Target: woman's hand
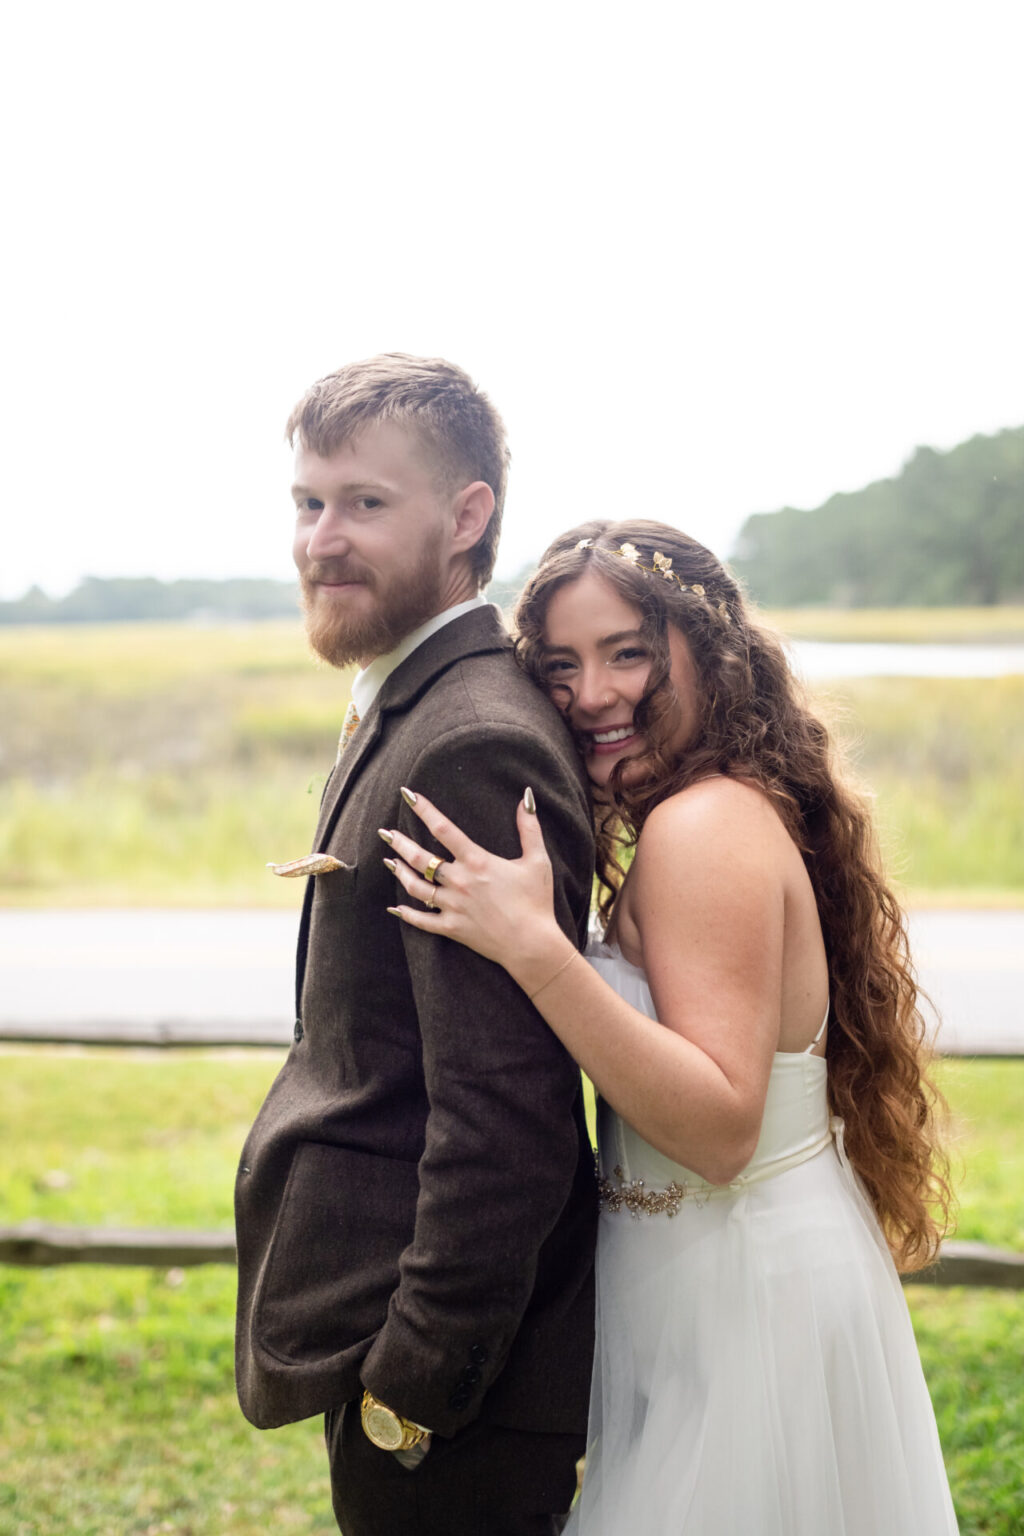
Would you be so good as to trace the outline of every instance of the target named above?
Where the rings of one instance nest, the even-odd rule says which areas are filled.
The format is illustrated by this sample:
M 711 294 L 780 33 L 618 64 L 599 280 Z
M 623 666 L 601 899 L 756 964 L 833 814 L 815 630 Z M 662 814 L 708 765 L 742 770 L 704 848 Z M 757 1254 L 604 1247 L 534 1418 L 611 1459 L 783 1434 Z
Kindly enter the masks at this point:
M 505 860 L 478 846 L 424 797 L 403 789 L 403 796 L 434 838 L 453 854 L 450 860 L 438 860 L 398 830 L 381 829 L 380 834 L 394 854 L 385 861 L 409 896 L 424 904 L 425 909 L 403 905 L 387 909 L 411 926 L 458 941 L 505 968 L 532 997 L 560 965 L 577 952 L 557 925 L 554 913 L 552 868 L 538 823 L 532 791 L 527 790 L 516 811 L 522 853 L 520 859 Z

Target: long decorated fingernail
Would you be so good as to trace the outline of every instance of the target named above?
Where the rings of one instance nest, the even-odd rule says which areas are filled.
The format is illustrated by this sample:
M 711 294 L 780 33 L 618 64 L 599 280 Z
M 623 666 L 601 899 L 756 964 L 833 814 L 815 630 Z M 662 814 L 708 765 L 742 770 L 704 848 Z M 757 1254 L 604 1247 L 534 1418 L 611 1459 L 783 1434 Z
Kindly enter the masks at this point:
M 385 858 L 383 861 L 384 866 L 394 875 L 397 871 L 397 861 L 390 858 Z
M 415 793 L 406 787 L 402 786 L 400 790 L 402 796 L 406 803 L 411 807 L 415 807 L 417 803 L 417 797 Z
M 388 907 L 387 910 L 388 914 L 397 916 L 402 919 L 403 915 L 401 908 L 396 907 Z
M 394 840 L 392 834 L 389 830 L 382 828 L 378 828 L 378 835 L 384 842 L 390 846 L 392 845 Z
M 530 786 L 525 789 L 523 798 L 526 811 L 531 814 L 536 814 L 536 804 L 534 794 Z

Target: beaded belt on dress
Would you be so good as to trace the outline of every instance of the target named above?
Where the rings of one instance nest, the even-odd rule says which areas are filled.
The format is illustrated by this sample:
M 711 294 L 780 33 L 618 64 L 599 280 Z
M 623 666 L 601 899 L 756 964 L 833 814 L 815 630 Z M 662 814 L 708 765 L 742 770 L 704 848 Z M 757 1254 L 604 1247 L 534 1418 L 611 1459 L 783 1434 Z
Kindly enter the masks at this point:
M 817 1156 L 834 1141 L 844 1170 L 849 1167 L 843 1142 L 844 1122 L 840 1117 L 831 1117 L 828 1132 L 816 1142 L 785 1157 L 759 1166 L 741 1174 L 728 1184 L 714 1185 L 703 1180 L 678 1182 L 673 1181 L 662 1189 L 647 1189 L 643 1179 L 627 1180 L 620 1166 L 615 1166 L 612 1178 L 598 1177 L 599 1209 L 616 1214 L 624 1210 L 634 1217 L 664 1214 L 671 1218 L 677 1214 L 684 1200 L 690 1199 L 699 1209 L 712 1198 L 734 1195 L 755 1184 L 777 1176 Z

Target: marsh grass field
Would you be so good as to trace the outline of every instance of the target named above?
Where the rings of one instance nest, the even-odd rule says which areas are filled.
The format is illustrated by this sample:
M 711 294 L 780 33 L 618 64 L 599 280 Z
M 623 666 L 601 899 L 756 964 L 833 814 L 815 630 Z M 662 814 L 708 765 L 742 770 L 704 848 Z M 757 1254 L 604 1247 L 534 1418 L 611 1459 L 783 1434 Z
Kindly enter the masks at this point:
M 294 905 L 294 892 L 265 873 L 265 862 L 305 853 L 347 698 L 346 678 L 311 663 L 298 621 L 237 627 L 136 625 L 0 629 L 0 904 L 11 906 Z M 0 1266 L 0 1536 L 266 1536 L 267 1531 L 322 1536 L 335 1531 L 317 1422 L 260 1435 L 242 1420 L 232 1391 L 233 1270 L 216 1265 L 179 1272 L 94 1266 L 28 1270 Z M 2 1052 L 0 1202 L 1 1220 L 226 1228 L 238 1149 L 280 1060 L 279 1054 L 38 1049 Z M 831 685 L 818 698 L 875 801 L 888 861 L 908 901 L 982 905 L 1024 902 L 1024 677 L 987 680 L 874 679 Z M 909 1287 L 908 1295 L 940 1426 L 963 1536 L 1024 1536 L 1024 1293 Z M 1023 1062 L 946 1062 L 942 1068 L 962 1176 L 959 1236 L 1024 1250 Z M 994 640 L 1024 637 L 1024 610 L 909 611 L 891 616 L 782 616 L 786 632 L 825 639 Z
M 266 1536 L 269 1531 L 324 1536 L 333 1530 L 319 1421 L 262 1434 L 248 1427 L 236 1407 L 232 1377 L 234 1270 L 222 1265 L 177 1271 L 70 1265 L 50 1270 L 0 1268 L 0 1532 L 7 1536 Z M 281 1058 L 276 1051 L 247 1055 L 41 1048 L 2 1055 L 0 1203 L 11 1221 L 39 1217 L 56 1222 L 227 1228 L 237 1150 Z M 1020 1536 L 1024 1531 L 1020 1470 L 1024 1455 L 1024 1297 L 1019 1293 L 910 1286 L 908 1296 L 939 1423 L 963 1536 Z M 961 1183 L 961 1235 L 1014 1249 L 1024 1249 L 1024 1147 L 1018 1126 L 1024 1092 L 1024 1063 L 947 1062 L 942 1081 L 953 1111 L 954 1155 L 967 1171 Z
M 311 662 L 298 620 L 245 626 L 135 625 L 0 628 L 0 903 L 11 905 L 289 905 L 292 894 L 265 873 L 265 864 L 307 852 L 319 794 L 331 763 L 348 693 L 347 677 Z M 819 688 L 817 698 L 875 801 L 888 864 L 908 899 L 978 904 L 1024 900 L 1024 676 L 992 679 L 860 679 Z M 840 639 L 899 632 L 906 638 L 1018 638 L 1024 631 L 1024 608 L 873 614 L 782 615 L 784 631 Z
M 1019 643 L 1024 640 L 1024 605 L 999 605 L 952 608 L 912 607 L 883 609 L 871 608 L 805 608 L 773 610 L 768 616 L 775 627 L 789 637 L 842 642 L 917 643 Z

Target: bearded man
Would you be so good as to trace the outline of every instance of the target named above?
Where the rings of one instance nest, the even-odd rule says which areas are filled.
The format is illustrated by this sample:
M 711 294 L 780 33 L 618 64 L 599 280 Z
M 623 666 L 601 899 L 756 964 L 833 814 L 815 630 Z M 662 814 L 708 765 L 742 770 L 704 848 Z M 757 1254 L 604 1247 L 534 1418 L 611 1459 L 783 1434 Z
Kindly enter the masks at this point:
M 335 1515 L 346 1536 L 551 1536 L 562 1529 L 585 1440 L 593 1332 L 592 1266 L 596 1197 L 578 1070 L 505 971 L 451 941 L 423 935 L 387 914 L 397 895 L 378 828 L 423 834 L 400 791 L 419 788 L 475 840 L 508 857 L 519 853 L 514 809 L 529 785 L 541 804 L 561 926 L 579 944 L 585 937 L 593 864 L 590 812 L 580 763 L 561 717 L 518 668 L 499 612 L 481 596 L 494 566 L 508 462 L 501 418 L 465 372 L 444 361 L 389 354 L 346 367 L 313 385 L 293 411 L 286 432 L 295 449 L 295 552 L 310 643 L 334 667 L 358 666 L 337 760 L 322 802 L 312 855 L 295 863 L 308 878 L 298 940 L 295 1039 L 243 1149 L 236 1190 L 239 1277 L 236 1374 L 241 1407 L 263 1429 L 324 1413 Z M 435 879 L 443 884 L 443 849 L 435 844 Z

